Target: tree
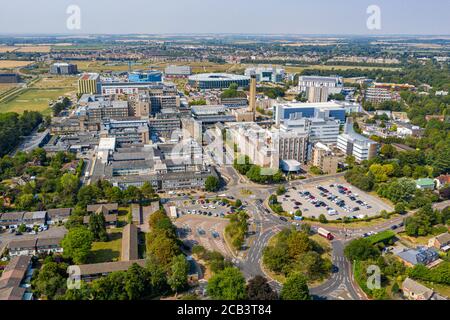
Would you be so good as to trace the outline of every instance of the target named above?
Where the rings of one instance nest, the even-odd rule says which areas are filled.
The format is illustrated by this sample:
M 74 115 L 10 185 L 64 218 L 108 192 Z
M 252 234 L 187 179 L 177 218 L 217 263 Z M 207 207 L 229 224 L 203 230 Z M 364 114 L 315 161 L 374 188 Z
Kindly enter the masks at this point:
M 250 279 L 246 287 L 247 299 L 250 300 L 277 300 L 277 293 L 273 291 L 270 285 L 268 284 L 267 279 L 262 276 L 258 275 L 251 279 Z
M 235 206 L 238 208 L 242 206 L 242 201 L 239 199 L 238 198 L 235 202 Z
M 155 192 L 152 186 L 149 182 L 145 182 L 142 186 L 141 188 L 141 192 L 142 196 L 146 199 L 150 199 L 154 197 L 155 193 Z
M 367 260 L 370 258 L 377 258 L 380 254 L 379 250 L 374 247 L 368 239 L 362 238 L 353 240 L 345 247 L 344 252 L 345 256 L 351 261 L 360 260 Z
M 209 192 L 215 192 L 219 189 L 220 185 L 218 178 L 214 176 L 209 176 L 206 178 L 205 185 L 205 190 Z
M 141 299 L 149 295 L 151 287 L 149 285 L 149 280 L 148 282 L 149 275 L 149 271 L 135 263 L 133 263 L 131 267 L 127 270 L 125 279 L 124 284 L 124 288 L 128 296 L 128 300 L 136 300 Z
M 404 202 L 400 202 L 395 205 L 394 211 L 399 214 L 405 214 L 407 212 L 405 203 Z
M 65 263 L 58 263 L 54 261 L 50 258 L 51 259 L 45 261 L 42 267 L 34 272 L 31 283 L 33 293 L 38 297 L 44 296 L 50 300 L 54 299 L 58 295 L 63 294 L 67 286 L 66 282 L 67 274 L 67 268 L 69 266 Z
M 182 289 L 186 287 L 189 268 L 189 265 L 184 255 L 181 254 L 173 258 L 169 276 L 168 277 L 168 283 L 173 291 L 177 292 Z
M 297 257 L 304 253 L 308 252 L 308 251 L 312 250 L 313 246 L 313 245 L 307 234 L 304 232 L 293 231 L 292 233 L 291 231 L 289 238 L 287 239 L 288 251 L 290 257 Z
M 61 177 L 60 182 L 62 190 L 63 193 L 67 195 L 75 194 L 77 192 L 79 183 L 79 179 L 74 175 L 69 173 L 66 173 Z
M 390 144 L 386 144 L 381 147 L 380 152 L 385 158 L 390 159 L 394 158 L 396 156 L 397 152 L 395 148 L 395 147 Z
M 232 267 L 228 267 L 212 276 L 208 282 L 207 288 L 207 292 L 213 299 L 222 300 L 242 300 L 246 298 L 245 279 L 241 273 L 238 268 Z
M 94 213 L 90 215 L 89 220 L 89 229 L 92 233 L 94 241 L 100 241 L 105 242 L 108 240 L 108 236 L 106 230 L 105 223 L 106 225 L 105 218 L 102 212 L 98 214 Z
M 319 222 L 322 223 L 327 223 L 328 221 L 324 214 L 320 214 L 319 217 Z
M 279 196 L 284 194 L 285 192 L 286 194 L 286 188 L 283 186 L 279 186 L 276 191 L 276 194 Z
M 91 231 L 84 227 L 77 227 L 69 230 L 69 231 L 65 236 L 62 241 L 63 255 L 68 258 L 72 258 L 75 264 L 81 264 L 86 263 L 88 257 L 92 246 L 93 236 Z
M 306 279 L 302 274 L 298 273 L 294 273 L 289 276 L 284 284 L 279 297 L 283 300 L 310 300 L 311 298 L 309 294 L 309 290 Z

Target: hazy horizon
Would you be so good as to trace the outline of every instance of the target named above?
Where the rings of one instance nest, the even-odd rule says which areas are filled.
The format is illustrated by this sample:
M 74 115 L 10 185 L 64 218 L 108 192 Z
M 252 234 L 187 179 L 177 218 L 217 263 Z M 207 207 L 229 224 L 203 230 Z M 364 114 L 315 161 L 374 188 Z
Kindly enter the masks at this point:
M 450 20 L 447 15 L 450 10 L 450 1 L 434 0 L 425 1 L 389 0 L 317 0 L 313 2 L 302 0 L 229 0 L 225 3 L 214 0 L 167 0 L 163 1 L 145 0 L 98 0 L 94 1 L 84 0 L 16 0 L 1 5 L 0 18 L 0 34 L 5 35 L 131 35 L 135 34 L 146 35 L 199 35 L 206 34 L 265 35 L 327 36 L 417 36 L 450 35 Z M 369 30 L 366 24 L 369 15 L 366 9 L 371 5 L 376 5 L 380 8 L 381 29 Z M 77 5 L 81 11 L 80 29 L 73 30 L 67 29 L 67 21 L 70 15 L 65 12 L 70 5 Z

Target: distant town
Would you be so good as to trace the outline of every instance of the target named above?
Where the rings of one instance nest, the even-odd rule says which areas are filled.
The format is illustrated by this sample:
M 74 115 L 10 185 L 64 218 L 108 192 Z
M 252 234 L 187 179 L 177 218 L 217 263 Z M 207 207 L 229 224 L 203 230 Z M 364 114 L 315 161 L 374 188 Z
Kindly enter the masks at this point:
M 448 300 L 450 296 L 450 125 L 448 111 L 450 104 L 450 41 L 448 37 L 348 37 L 219 35 L 211 36 L 94 35 L 87 37 L 41 36 L 0 36 L 0 300 Z

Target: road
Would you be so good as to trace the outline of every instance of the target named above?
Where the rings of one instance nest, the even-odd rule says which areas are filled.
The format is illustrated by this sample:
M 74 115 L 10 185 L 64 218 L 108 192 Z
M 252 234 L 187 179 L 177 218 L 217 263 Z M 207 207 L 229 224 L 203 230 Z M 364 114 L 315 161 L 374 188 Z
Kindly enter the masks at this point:
M 252 219 L 255 226 L 255 234 L 249 238 L 249 247 L 244 256 L 237 257 L 234 264 L 240 268 L 247 279 L 260 274 L 270 279 L 271 286 L 277 291 L 281 290 L 281 284 L 267 276 L 261 268 L 263 250 L 270 239 L 285 227 L 292 227 L 292 223 L 283 221 L 264 206 L 263 201 L 268 198 L 270 194 L 274 193 L 277 187 L 260 186 L 252 183 L 240 175 L 230 166 L 220 168 L 222 175 L 226 176 L 227 184 L 225 188 L 227 194 L 247 201 L 247 210 Z M 334 266 L 332 276 L 322 284 L 309 290 L 315 299 L 342 300 L 361 300 L 367 298 L 354 280 L 351 262 L 344 256 L 344 247 L 348 241 L 357 238 L 370 231 L 380 232 L 386 230 L 390 230 L 393 225 L 397 225 L 410 215 L 415 214 L 415 210 L 406 215 L 386 220 L 368 227 L 354 228 L 347 226 L 326 226 L 336 237 L 332 242 L 332 261 Z M 286 182 L 285 185 L 291 187 L 342 177 L 343 173 L 317 177 L 308 179 Z M 433 205 L 435 209 L 442 209 L 450 204 L 450 200 Z M 248 188 L 252 194 L 247 198 L 243 199 L 241 191 Z M 311 228 L 316 231 L 319 225 L 314 223 Z M 398 227 L 395 231 L 399 232 L 404 229 Z

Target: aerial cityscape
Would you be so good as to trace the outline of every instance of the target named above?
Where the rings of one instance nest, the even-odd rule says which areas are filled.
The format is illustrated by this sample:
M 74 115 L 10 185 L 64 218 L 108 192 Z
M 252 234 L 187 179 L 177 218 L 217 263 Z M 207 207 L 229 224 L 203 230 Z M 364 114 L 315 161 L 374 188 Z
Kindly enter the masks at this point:
M 198 24 L 180 20 L 177 10 L 170 26 L 161 22 L 161 29 L 152 31 L 133 22 L 121 31 L 119 22 L 109 31 L 93 24 L 81 5 L 61 5 L 61 28 L 55 21 L 16 27 L 0 22 L 0 300 L 263 300 L 448 300 L 450 296 L 450 100 L 450 24 L 437 13 L 435 26 L 408 32 L 388 20 L 385 33 L 377 7 L 365 3 L 353 35 L 347 21 L 334 32 L 287 30 L 289 23 L 256 33 L 253 18 L 248 19 L 249 29 L 237 21 L 243 32 L 222 29 L 224 22 L 198 33 Z M 18 10 L 18 4 L 2 4 L 6 10 Z M 194 314 L 187 304 L 180 314 Z M 271 313 L 255 307 L 253 314 Z M 431 26 L 433 17 L 428 16 L 423 21 Z M 187 17 L 193 14 L 185 3 Z M 209 16 L 202 23 L 213 23 Z

